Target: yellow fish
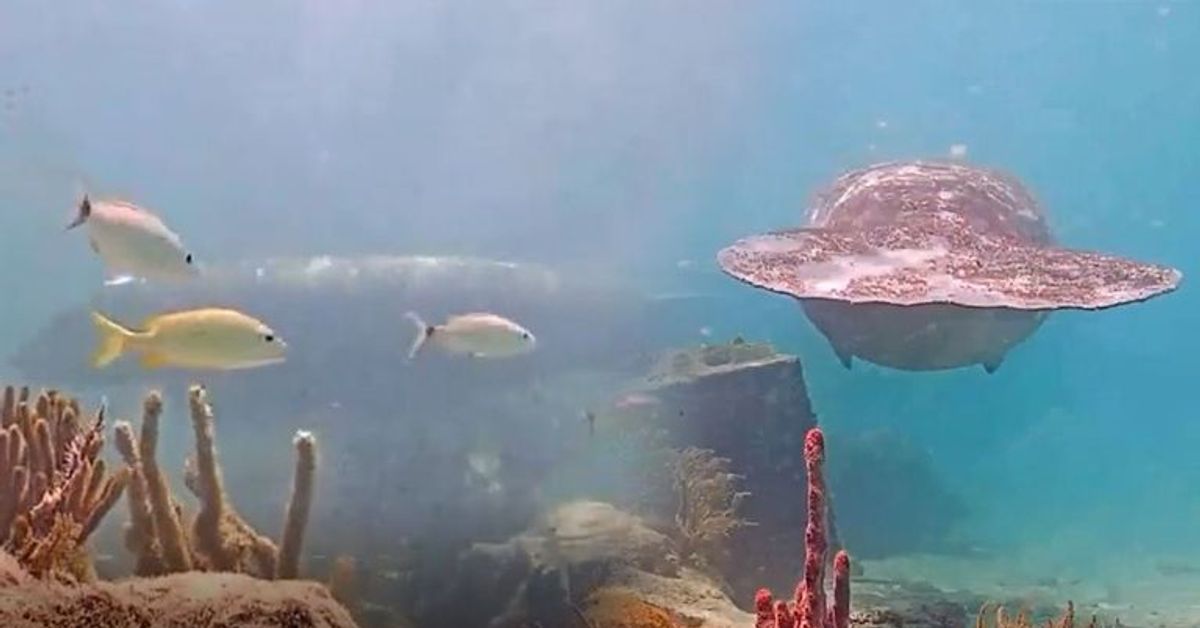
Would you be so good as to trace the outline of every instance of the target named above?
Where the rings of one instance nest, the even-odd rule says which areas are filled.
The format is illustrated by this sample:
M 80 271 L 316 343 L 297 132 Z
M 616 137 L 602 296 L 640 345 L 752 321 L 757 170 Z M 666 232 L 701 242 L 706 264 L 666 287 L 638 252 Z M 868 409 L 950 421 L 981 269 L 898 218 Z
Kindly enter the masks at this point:
M 232 309 L 204 308 L 162 314 L 149 317 L 138 330 L 126 327 L 97 312 L 91 314 L 100 339 L 91 360 L 94 368 L 104 367 L 125 353 L 131 351 L 139 353 L 141 366 L 148 369 L 170 366 L 188 368 L 226 370 L 252 368 L 284 361 L 287 345 L 273 330 L 257 319 Z

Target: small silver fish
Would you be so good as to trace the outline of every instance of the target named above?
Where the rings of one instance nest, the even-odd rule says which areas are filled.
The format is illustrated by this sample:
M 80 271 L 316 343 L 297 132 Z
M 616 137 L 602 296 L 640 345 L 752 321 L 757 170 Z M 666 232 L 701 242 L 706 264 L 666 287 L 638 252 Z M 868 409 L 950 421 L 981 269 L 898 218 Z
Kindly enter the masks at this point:
M 465 354 L 474 357 L 499 358 L 528 353 L 536 347 L 536 338 L 531 332 L 513 321 L 491 313 L 471 313 L 449 317 L 445 323 L 438 325 L 428 325 L 415 312 L 408 312 L 406 316 L 418 327 L 417 335 L 409 351 L 408 359 L 412 360 L 428 342 L 451 354 Z
M 180 281 L 194 278 L 200 273 L 192 253 L 185 248 L 179 236 L 167 227 L 160 218 L 146 209 L 121 201 L 93 201 L 85 195 L 78 206 L 76 218 L 65 228 L 70 230 L 83 225 L 87 227 L 91 247 L 102 260 L 110 277 L 106 283 L 117 284 L 136 278 L 169 281 Z

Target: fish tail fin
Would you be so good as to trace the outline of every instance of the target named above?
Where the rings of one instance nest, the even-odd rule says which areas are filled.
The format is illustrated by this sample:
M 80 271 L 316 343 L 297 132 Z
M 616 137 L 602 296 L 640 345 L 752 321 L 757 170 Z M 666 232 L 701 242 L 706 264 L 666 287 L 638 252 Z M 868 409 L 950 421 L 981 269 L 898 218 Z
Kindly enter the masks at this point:
M 71 230 L 86 222 L 92 212 L 92 208 L 89 196 L 85 193 L 77 208 L 77 212 L 75 218 L 66 226 L 64 230 Z
M 435 327 L 428 325 L 416 312 L 410 311 L 406 313 L 406 317 L 414 323 L 417 328 L 417 333 L 411 345 L 408 355 L 408 361 L 413 360 L 422 348 L 428 339 L 435 331 Z
M 125 350 L 127 341 L 137 334 L 94 310 L 91 314 L 93 323 L 98 333 L 98 342 L 91 359 L 92 367 L 101 368 L 107 365 L 120 356 Z

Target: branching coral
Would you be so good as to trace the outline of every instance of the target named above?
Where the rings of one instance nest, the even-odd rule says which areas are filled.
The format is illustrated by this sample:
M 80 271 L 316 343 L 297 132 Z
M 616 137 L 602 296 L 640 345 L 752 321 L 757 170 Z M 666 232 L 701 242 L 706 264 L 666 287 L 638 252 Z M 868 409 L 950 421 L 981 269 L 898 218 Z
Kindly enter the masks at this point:
M 0 546 L 15 556 L 25 570 L 37 577 L 52 577 L 74 581 L 94 578 L 84 544 L 122 494 L 129 480 L 129 474 L 125 469 L 109 476 L 100 455 L 103 445 L 104 407 L 99 409 L 90 425 L 80 426 L 81 409 L 78 401 L 51 390 L 41 392 L 31 404 L 29 387 L 22 387 L 19 392 L 9 385 L 4 390 L 0 416 Z
M 1027 613 L 1023 611 L 1014 616 L 1007 615 L 1003 606 L 997 606 L 994 615 L 994 622 L 991 628 L 1036 628 L 1034 624 Z M 1046 619 L 1045 628 L 1076 628 L 1075 611 L 1073 602 L 1068 602 L 1066 610 L 1056 619 Z M 989 605 L 985 604 L 980 607 L 976 620 L 975 628 L 990 628 L 986 619 Z M 1099 626 L 1097 618 L 1093 615 L 1087 624 L 1085 628 L 1095 628 Z
M 298 433 L 294 443 L 297 452 L 296 475 L 284 527 L 284 546 L 281 551 L 271 539 L 257 532 L 233 508 L 225 491 L 215 447 L 214 416 L 203 387 L 196 385 L 189 388 L 189 406 L 196 446 L 195 458 L 188 461 L 185 473 L 185 484 L 201 504 L 190 526 L 185 525 L 181 507 L 173 497 L 158 464 L 156 455 L 159 417 L 163 408 L 159 393 L 152 393 L 145 399 L 140 442 L 134 442 L 132 426 L 123 422 L 117 425 L 118 447 L 124 458 L 132 480 L 129 496 L 130 520 L 126 533 L 126 545 L 137 557 L 138 573 L 142 575 L 197 570 L 247 573 L 262 578 L 295 578 L 299 570 L 299 558 L 311 503 L 316 465 L 316 439 L 306 431 Z
M 729 459 L 719 457 L 711 450 L 690 447 L 676 454 L 671 465 L 673 484 L 677 497 L 677 508 L 675 516 L 676 530 L 682 557 L 700 563 L 711 563 L 720 557 L 723 543 L 735 529 L 754 524 L 738 516 L 739 506 L 749 493 L 736 490 L 740 476 L 729 472 Z
M 764 588 L 758 591 L 755 598 L 756 619 L 755 628 L 847 628 L 849 624 L 850 596 L 850 560 L 846 551 L 838 551 L 834 561 L 833 588 L 833 606 L 827 608 L 824 584 L 824 571 L 828 548 L 826 525 L 827 510 L 825 485 L 823 475 L 824 451 L 824 438 L 820 428 L 813 428 L 806 434 L 804 452 L 807 476 L 807 525 L 805 533 L 805 555 L 803 576 L 796 588 L 793 601 L 774 600 L 770 591 Z

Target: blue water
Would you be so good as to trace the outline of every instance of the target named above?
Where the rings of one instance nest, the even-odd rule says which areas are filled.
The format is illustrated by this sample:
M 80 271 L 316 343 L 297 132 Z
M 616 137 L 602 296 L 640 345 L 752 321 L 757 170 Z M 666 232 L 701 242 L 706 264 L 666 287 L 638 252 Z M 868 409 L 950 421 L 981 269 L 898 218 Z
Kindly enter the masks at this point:
M 133 196 L 170 212 L 173 224 L 206 259 L 318 253 L 457 253 L 610 269 L 652 288 L 727 295 L 710 323 L 718 333 L 767 340 L 803 358 L 812 400 L 831 435 L 887 425 L 911 437 L 971 507 L 968 535 L 984 545 L 1033 547 L 1055 561 L 1084 566 L 1107 556 L 1200 556 L 1200 427 L 1194 405 L 1197 293 L 1197 181 L 1200 177 L 1200 4 L 1192 2 L 646 2 L 642 1 L 445 3 L 432 1 L 74 2 L 7 1 L 0 20 L 0 88 L 16 89 L 11 107 L 0 113 L 0 230 L 0 291 L 7 295 L 0 349 L 12 350 L 54 311 L 92 292 L 101 275 L 87 247 L 58 233 L 82 187 Z M 791 301 L 740 285 L 716 272 L 714 252 L 740 236 L 799 223 L 811 194 L 843 170 L 886 159 L 946 156 L 952 145 L 965 145 L 969 161 L 1008 170 L 1026 182 L 1045 207 L 1060 242 L 1175 266 L 1185 274 L 1180 291 L 1148 302 L 1097 313 L 1061 312 L 1010 355 L 999 372 L 900 373 L 860 362 L 848 372 Z

